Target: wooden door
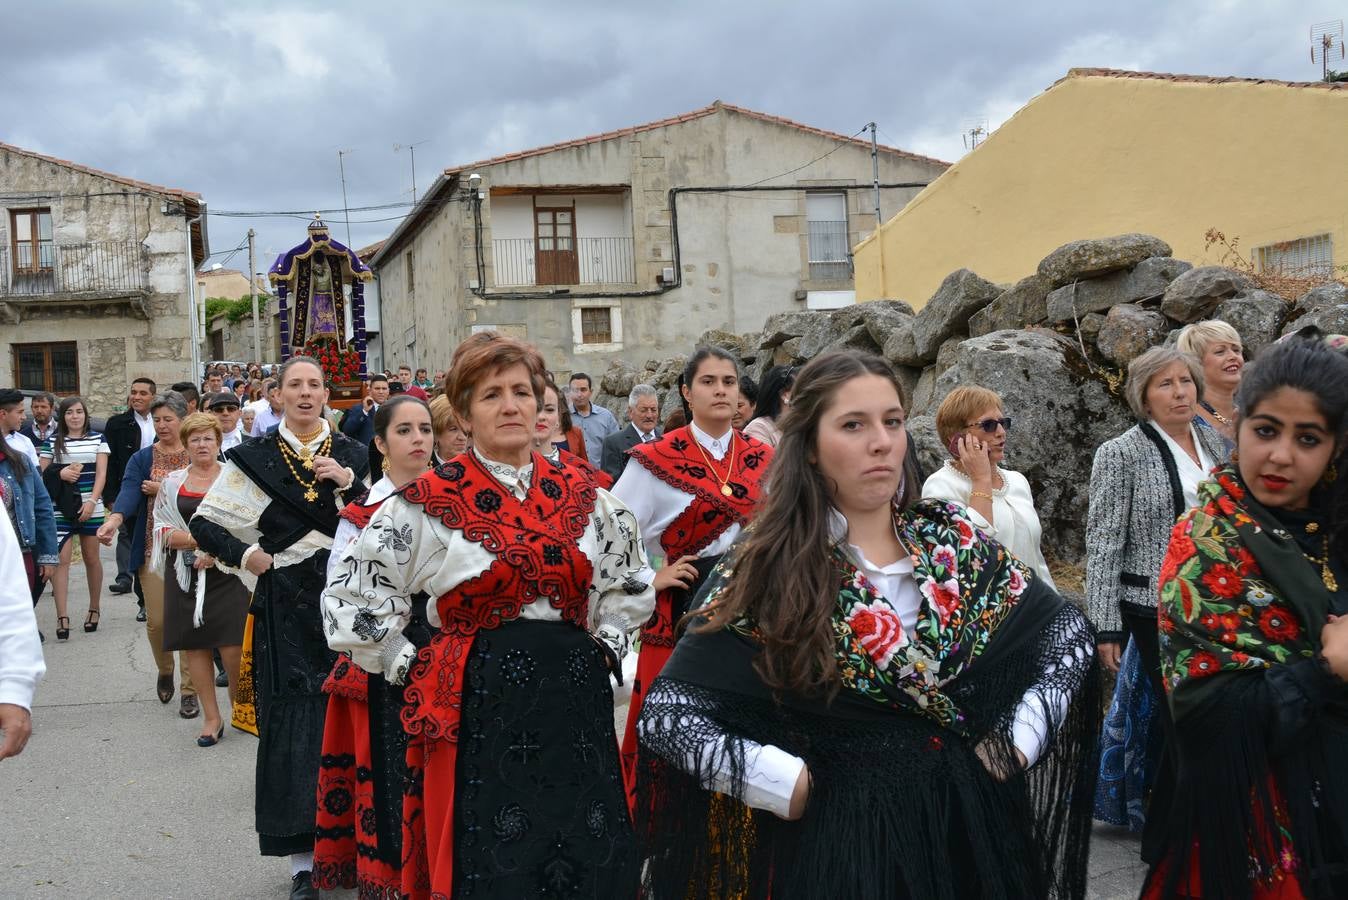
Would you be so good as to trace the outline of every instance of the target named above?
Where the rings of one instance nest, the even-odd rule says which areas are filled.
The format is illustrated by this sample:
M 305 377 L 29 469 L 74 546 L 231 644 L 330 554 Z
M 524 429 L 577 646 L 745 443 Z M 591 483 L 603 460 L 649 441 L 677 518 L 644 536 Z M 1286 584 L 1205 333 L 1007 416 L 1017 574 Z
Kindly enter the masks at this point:
M 536 260 L 535 277 L 536 284 L 579 284 L 578 259 L 575 234 L 575 211 L 573 205 L 568 207 L 534 207 Z

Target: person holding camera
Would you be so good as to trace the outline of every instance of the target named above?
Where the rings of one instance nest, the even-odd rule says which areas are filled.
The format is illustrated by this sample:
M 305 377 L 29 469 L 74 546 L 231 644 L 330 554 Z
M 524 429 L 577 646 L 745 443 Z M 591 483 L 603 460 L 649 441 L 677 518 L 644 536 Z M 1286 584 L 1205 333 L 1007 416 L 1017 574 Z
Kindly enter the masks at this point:
M 199 412 L 184 419 L 178 432 L 191 461 L 188 467 L 167 474 L 154 503 L 151 566 L 164 580 L 163 644 L 165 652 L 184 651 L 193 683 L 203 686 L 198 695 L 203 715 L 202 730 L 196 741 L 199 747 L 214 746 L 223 737 L 224 722 L 214 690 L 204 689 L 214 678 L 213 651 L 219 649 L 226 671 L 231 701 L 237 684 L 244 629 L 250 598 L 248 590 L 239 578 L 218 565 L 214 556 L 201 551 L 187 524 L 220 473 L 221 426 L 214 415 Z
M 361 404 L 347 410 L 340 422 L 339 429 L 342 433 L 368 447 L 374 439 L 374 416 L 377 411 L 388 399 L 390 391 L 389 381 L 386 377 L 377 374 L 370 376 L 368 382 L 368 391 Z

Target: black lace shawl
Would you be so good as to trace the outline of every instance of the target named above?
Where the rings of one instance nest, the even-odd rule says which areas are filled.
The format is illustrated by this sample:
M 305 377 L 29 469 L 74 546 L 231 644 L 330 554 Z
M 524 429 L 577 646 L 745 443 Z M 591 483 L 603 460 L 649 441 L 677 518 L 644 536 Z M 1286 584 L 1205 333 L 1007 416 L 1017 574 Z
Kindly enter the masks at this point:
M 795 696 L 775 698 L 752 668 L 757 646 L 736 630 L 684 634 L 644 703 L 640 723 L 643 750 L 638 773 L 637 823 L 647 845 L 646 889 L 651 897 L 834 898 L 1084 898 L 1101 701 L 1099 671 L 1093 660 L 1094 635 L 1081 612 L 1033 578 L 1015 609 L 997 626 L 980 656 L 945 690 L 966 715 L 957 732 L 911 709 L 887 707 L 845 689 L 832 703 Z M 704 788 L 712 772 L 729 770 L 733 796 L 743 796 L 747 741 L 774 745 L 806 760 L 813 786 L 803 819 L 791 823 Z M 1030 689 L 1072 696 L 1060 725 L 1051 727 L 1038 763 L 999 783 L 974 752 L 981 743 L 996 763 L 1015 770 L 1009 728 L 1018 704 Z M 1087 665 L 1070 668 L 1054 664 L 1076 652 L 1089 654 Z

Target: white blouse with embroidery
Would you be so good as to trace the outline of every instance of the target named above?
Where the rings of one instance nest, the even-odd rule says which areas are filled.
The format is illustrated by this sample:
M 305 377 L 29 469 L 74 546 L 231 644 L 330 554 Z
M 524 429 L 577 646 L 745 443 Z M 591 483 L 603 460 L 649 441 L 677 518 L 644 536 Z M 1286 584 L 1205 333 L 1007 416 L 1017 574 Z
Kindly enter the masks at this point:
M 422 591 L 436 599 L 489 569 L 497 556 L 398 495 L 388 498 L 356 540 L 342 552 L 339 564 L 333 569 L 321 603 L 331 649 L 349 654 L 357 666 L 401 684 L 418 649 L 402 635 L 411 611 L 411 596 Z M 594 566 L 588 605 L 588 629 L 612 647 L 620 661 L 628 650 L 630 632 L 647 621 L 654 607 L 653 575 L 643 548 L 635 517 L 623 503 L 605 490 L 597 489 L 596 506 L 578 544 Z M 533 462 L 519 469 L 486 459 L 473 450 L 488 471 L 517 498 L 523 499 L 533 478 Z M 561 611 L 542 598 L 521 608 L 520 619 L 561 621 Z M 429 603 L 426 615 L 433 629 L 442 625 L 435 602 Z M 375 559 L 392 565 L 371 565 Z

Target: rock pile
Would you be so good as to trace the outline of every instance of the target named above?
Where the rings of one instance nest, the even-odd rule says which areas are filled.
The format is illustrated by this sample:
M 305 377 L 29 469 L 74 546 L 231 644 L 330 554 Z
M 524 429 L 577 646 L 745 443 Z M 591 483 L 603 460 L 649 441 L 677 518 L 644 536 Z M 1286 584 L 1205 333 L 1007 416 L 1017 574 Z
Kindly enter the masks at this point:
M 1348 288 L 1338 282 L 1322 285 L 1291 301 L 1263 289 L 1246 273 L 1218 266 L 1195 266 L 1171 256 L 1171 248 L 1158 238 L 1140 233 L 1068 243 L 1046 256 L 1031 275 L 1012 285 L 994 285 L 965 268 L 950 274 L 919 313 L 899 300 L 879 300 L 832 311 L 790 311 L 769 316 L 761 332 L 740 335 L 709 330 L 696 343 L 723 346 L 739 359 L 745 372 L 758 379 L 773 365 L 802 363 L 826 349 L 855 348 L 881 354 L 893 365 L 908 392 L 909 432 L 925 471 L 933 471 L 947 457 L 935 433 L 934 414 L 942 399 L 959 384 L 979 384 L 997 391 L 1014 421 L 1005 464 L 1024 473 L 1031 483 L 1043 522 L 1045 547 L 1060 560 L 1075 563 L 1083 558 L 1089 478 L 1095 448 L 1133 424 L 1121 391 L 1126 364 L 1152 346 L 1173 341 L 1182 325 L 1212 317 L 1228 322 L 1239 332 L 1250 356 L 1289 331 L 1312 323 L 1330 332 L 1348 333 Z M 662 393 L 662 416 L 679 406 L 675 386 L 686 357 L 675 357 L 638 367 L 615 362 L 601 380 L 597 401 L 622 416 L 632 384 L 651 383 Z

